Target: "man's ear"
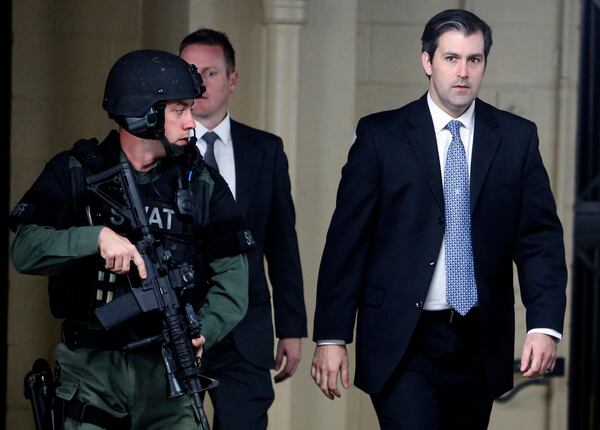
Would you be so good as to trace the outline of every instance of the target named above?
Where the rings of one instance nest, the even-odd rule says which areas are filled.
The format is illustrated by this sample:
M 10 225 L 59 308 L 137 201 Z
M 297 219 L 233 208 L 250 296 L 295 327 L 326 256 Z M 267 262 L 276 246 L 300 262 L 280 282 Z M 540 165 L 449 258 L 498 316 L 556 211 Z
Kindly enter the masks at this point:
M 432 70 L 430 58 L 429 54 L 426 52 L 422 52 L 421 61 L 422 59 L 422 66 L 427 76 L 431 76 L 432 72 Z
M 237 69 L 234 69 L 234 70 L 230 72 L 228 77 L 229 83 L 229 87 L 230 93 L 234 91 L 237 85 L 238 81 L 239 78 Z

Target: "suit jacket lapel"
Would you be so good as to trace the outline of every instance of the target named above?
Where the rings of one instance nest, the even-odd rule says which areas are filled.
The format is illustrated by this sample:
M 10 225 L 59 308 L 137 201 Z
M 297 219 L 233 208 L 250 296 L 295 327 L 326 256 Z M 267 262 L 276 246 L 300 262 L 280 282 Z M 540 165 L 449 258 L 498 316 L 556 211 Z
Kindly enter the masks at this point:
M 258 147 L 253 144 L 256 137 L 250 133 L 248 133 L 242 125 L 231 119 L 231 133 L 233 144 L 236 179 L 236 202 L 241 214 L 245 217 L 247 216 L 248 206 L 254 192 L 256 191 L 255 186 L 260 168 L 261 157 L 262 153 Z
M 439 158 L 435 133 L 433 124 L 427 103 L 426 94 L 414 104 L 414 108 L 410 114 L 408 119 L 409 127 L 408 133 L 409 141 L 417 155 L 426 176 L 428 180 L 429 186 L 439 207 L 443 210 L 444 206 L 444 201 Z
M 470 186 L 471 208 L 471 214 L 475 207 L 493 159 L 500 143 L 501 138 L 499 134 L 493 130 L 497 127 L 497 123 L 492 115 L 493 108 L 477 98 L 475 109 L 475 125 L 471 163 Z

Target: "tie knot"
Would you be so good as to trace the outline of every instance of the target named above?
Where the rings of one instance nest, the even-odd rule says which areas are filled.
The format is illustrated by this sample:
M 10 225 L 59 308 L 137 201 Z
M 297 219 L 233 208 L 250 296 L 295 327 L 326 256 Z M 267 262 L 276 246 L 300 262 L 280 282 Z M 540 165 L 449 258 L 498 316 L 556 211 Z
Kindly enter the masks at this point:
M 218 136 L 215 132 L 211 131 L 207 131 L 202 137 L 202 138 L 207 144 L 208 145 L 212 146 L 218 138 Z
M 456 120 L 451 120 L 446 126 L 445 128 L 449 130 L 451 134 L 453 139 L 456 139 L 460 140 L 460 129 L 463 125 L 460 121 Z

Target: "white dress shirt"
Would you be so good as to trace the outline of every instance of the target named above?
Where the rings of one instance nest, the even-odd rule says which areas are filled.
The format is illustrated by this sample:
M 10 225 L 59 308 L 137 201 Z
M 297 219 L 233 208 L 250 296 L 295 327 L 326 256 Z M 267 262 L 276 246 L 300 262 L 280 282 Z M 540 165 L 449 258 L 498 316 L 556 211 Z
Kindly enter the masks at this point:
M 467 160 L 469 175 L 471 171 L 471 160 L 473 140 L 475 100 L 470 106 L 459 118 L 453 118 L 434 103 L 428 92 L 427 100 L 434 127 L 436 137 L 440 166 L 441 175 L 443 184 L 445 162 L 452 137 L 450 131 L 444 128 L 450 121 L 455 119 L 461 122 L 464 126 L 460 128 L 461 139 L 463 143 Z M 450 307 L 446 300 L 446 282 L 445 259 L 445 242 L 443 241 L 441 246 L 430 287 L 424 305 L 424 310 L 438 310 L 449 309 Z
M 220 174 L 224 179 L 228 185 L 230 190 L 235 200 L 236 196 L 236 182 L 235 165 L 233 145 L 231 136 L 230 125 L 230 116 L 228 112 L 226 116 L 214 129 L 210 130 L 197 121 L 196 122 L 195 132 L 198 139 L 196 145 L 204 157 L 207 147 L 207 143 L 201 138 L 207 131 L 213 131 L 218 137 L 214 145 L 214 154 Z
M 469 175 L 471 171 L 471 162 L 473 146 L 473 139 L 475 123 L 475 105 L 476 101 L 473 101 L 467 110 L 458 118 L 452 117 L 437 106 L 428 92 L 427 101 L 431 116 L 433 121 L 437 144 L 442 181 L 443 183 L 445 164 L 449 146 L 452 139 L 450 131 L 444 128 L 453 119 L 460 121 L 464 125 L 460 129 L 461 139 L 463 143 L 467 160 Z M 427 296 L 424 305 L 424 310 L 439 310 L 451 308 L 446 299 L 445 244 L 443 240 L 438 257 L 437 262 Z M 542 333 L 550 335 L 557 339 L 561 339 L 562 335 L 554 330 L 546 328 L 535 328 L 528 331 L 528 333 Z

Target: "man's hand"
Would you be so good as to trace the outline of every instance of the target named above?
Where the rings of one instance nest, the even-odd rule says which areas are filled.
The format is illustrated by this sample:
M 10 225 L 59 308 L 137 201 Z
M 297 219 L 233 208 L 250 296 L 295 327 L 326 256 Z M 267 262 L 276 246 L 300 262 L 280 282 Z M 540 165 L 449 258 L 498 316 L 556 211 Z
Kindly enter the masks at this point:
M 552 371 L 555 365 L 557 354 L 557 344 L 553 337 L 542 333 L 529 333 L 526 337 L 521 358 L 520 370 L 524 378 L 531 378 L 540 377 Z
M 281 382 L 293 376 L 296 371 L 301 358 L 301 338 L 283 338 L 278 341 L 275 363 L 275 370 L 279 370 L 282 364 L 284 355 L 286 358 L 286 363 L 282 371 L 275 375 L 274 378 L 275 384 Z
M 337 383 L 338 373 L 340 376 L 341 384 L 346 390 L 349 389 L 349 367 L 347 350 L 345 345 L 322 345 L 316 347 L 311 368 L 311 376 L 326 397 L 332 400 L 336 397 L 342 397 L 338 387 Z
M 196 357 L 201 358 L 203 354 L 203 345 L 204 345 L 206 341 L 204 337 L 205 336 L 201 336 L 197 338 L 194 338 L 191 340 L 192 344 L 196 350 Z
M 144 262 L 140 254 L 134 245 L 126 238 L 116 233 L 107 226 L 101 229 L 98 239 L 98 246 L 100 254 L 105 260 L 105 268 L 118 274 L 125 274 L 129 272 L 130 268 L 130 263 L 132 260 L 137 267 L 139 275 L 144 280 L 147 276 Z

